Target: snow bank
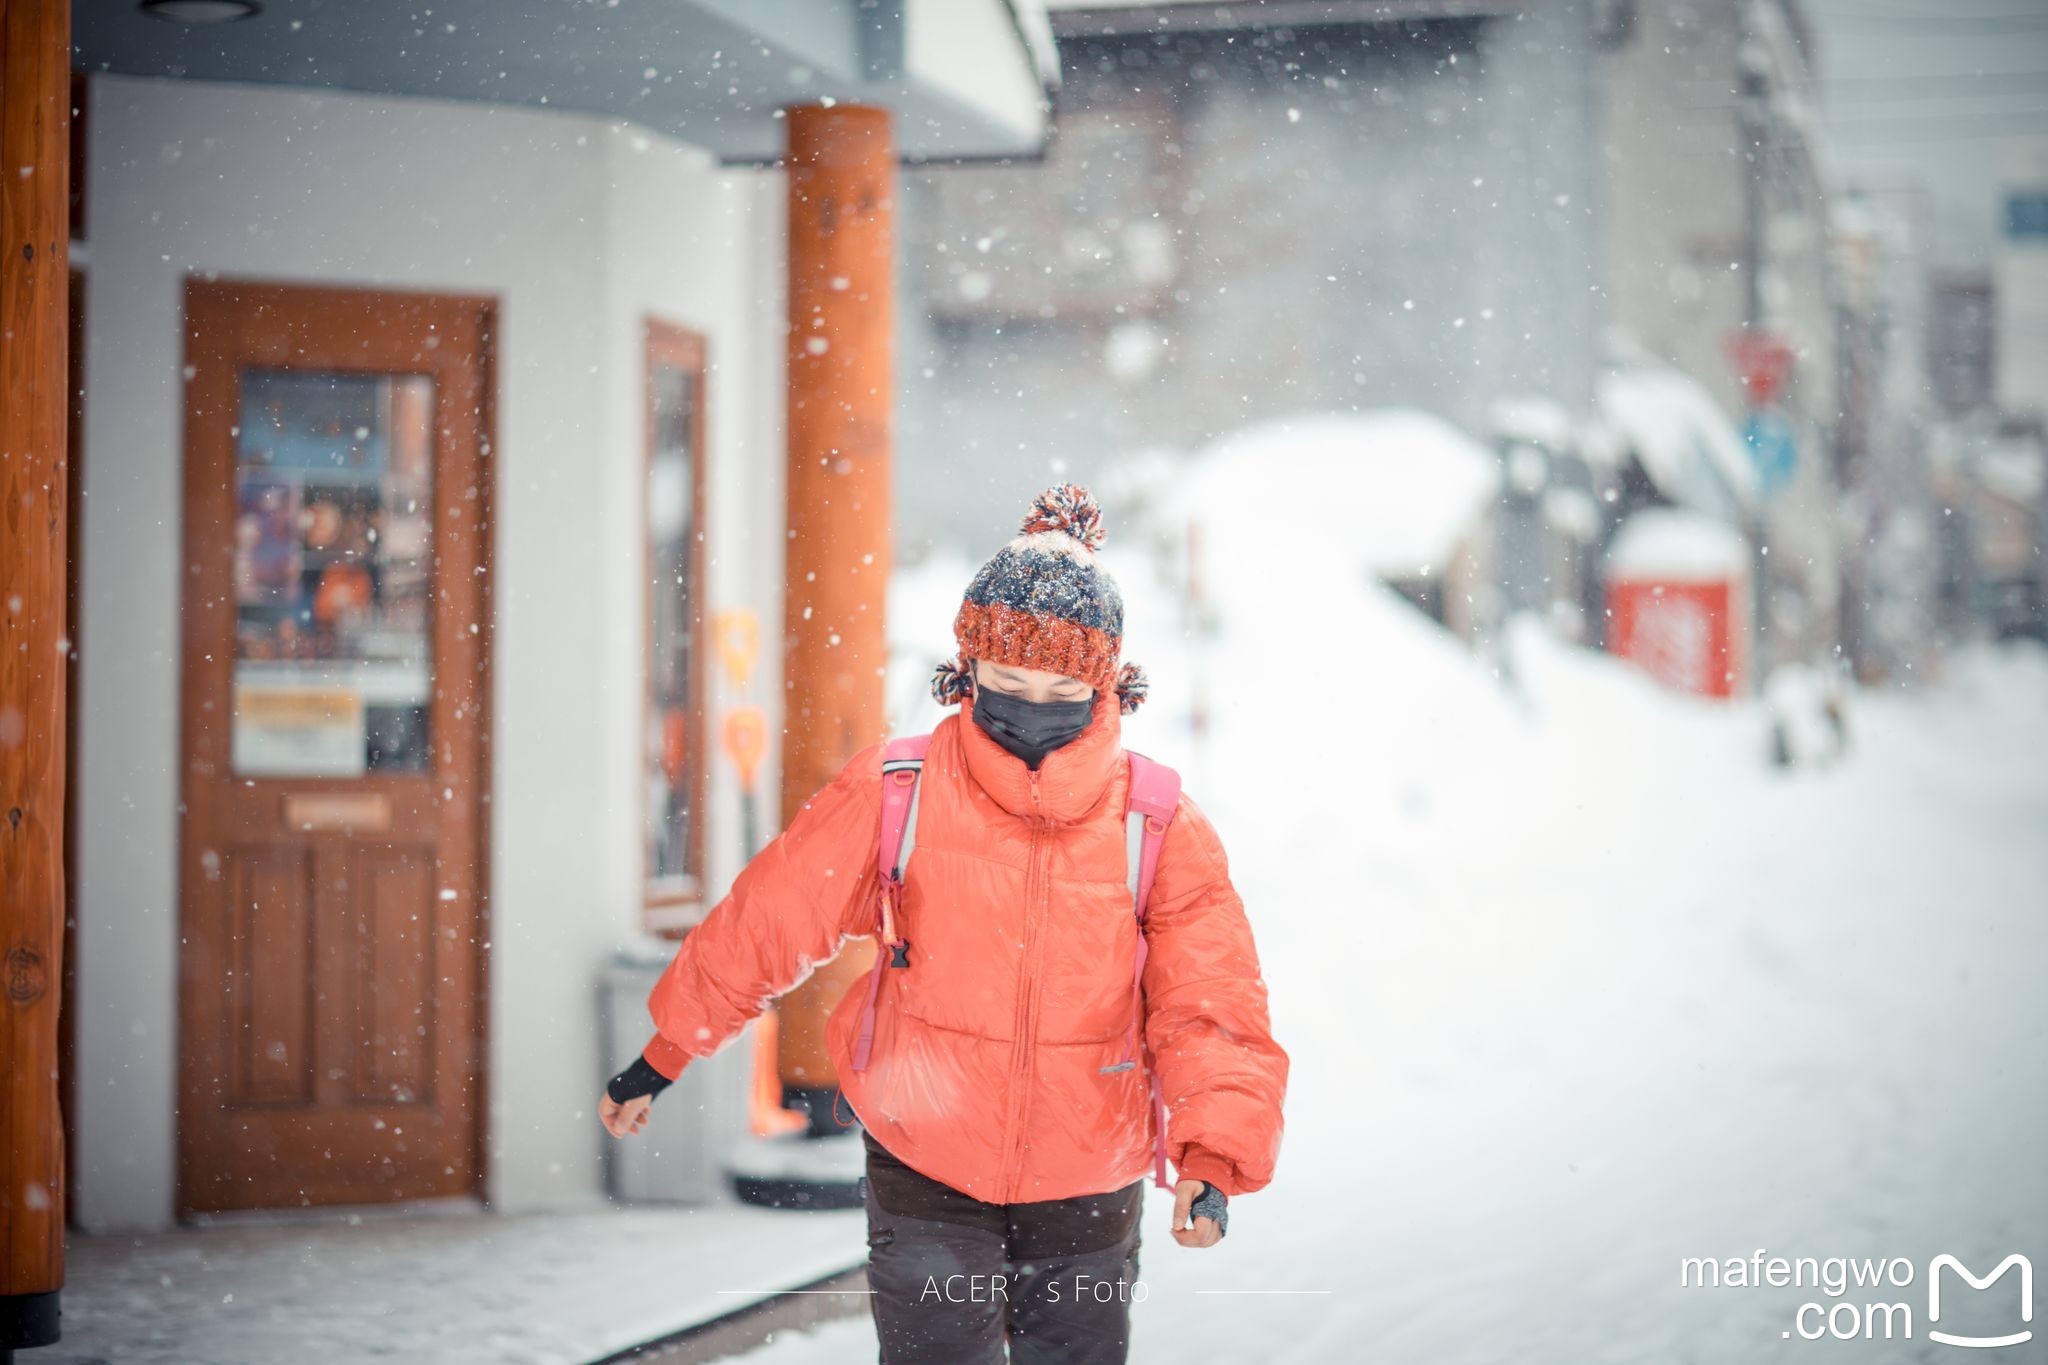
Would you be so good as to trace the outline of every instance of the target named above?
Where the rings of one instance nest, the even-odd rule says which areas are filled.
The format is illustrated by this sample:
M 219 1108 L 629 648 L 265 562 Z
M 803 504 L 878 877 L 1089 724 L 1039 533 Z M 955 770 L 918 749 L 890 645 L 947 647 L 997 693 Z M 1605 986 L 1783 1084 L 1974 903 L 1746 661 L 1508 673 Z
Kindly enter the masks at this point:
M 1721 581 L 1745 573 L 1749 557 L 1748 545 L 1739 532 L 1722 523 L 1690 511 L 1671 508 L 1646 508 L 1633 513 L 1618 532 L 1606 555 L 1607 572 L 1614 577 L 1671 582 Z
M 1440 572 L 1499 489 L 1499 465 L 1490 448 L 1440 418 L 1418 410 L 1390 409 L 1355 413 L 1307 414 L 1255 425 L 1217 440 L 1207 448 L 1177 499 L 1179 507 L 1229 534 L 1256 517 L 1278 522 L 1292 535 L 1311 535 L 1348 547 L 1361 569 L 1393 578 Z

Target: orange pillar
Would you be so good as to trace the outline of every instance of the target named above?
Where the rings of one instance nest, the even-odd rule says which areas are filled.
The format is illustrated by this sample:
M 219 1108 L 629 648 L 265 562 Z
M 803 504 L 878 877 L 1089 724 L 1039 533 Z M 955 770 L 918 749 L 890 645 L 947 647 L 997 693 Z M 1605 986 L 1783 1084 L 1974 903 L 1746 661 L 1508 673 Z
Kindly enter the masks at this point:
M 57 1340 L 57 1298 L 63 1277 L 64 1171 L 57 1074 L 63 907 L 63 843 L 65 764 L 67 355 L 70 0 L 0 0 L 0 315 L 0 1353 Z
M 785 614 L 786 687 L 781 812 L 785 828 L 806 800 L 830 781 L 857 750 L 884 737 L 885 591 L 891 564 L 890 460 L 892 451 L 895 155 L 890 113 L 882 108 L 840 104 L 788 109 L 787 539 Z M 811 1106 L 813 1132 L 837 1131 L 828 1106 L 837 1078 L 825 1050 L 825 1020 L 850 984 L 871 966 L 873 948 L 863 940 L 782 999 L 778 1031 L 778 1072 L 790 1102 Z

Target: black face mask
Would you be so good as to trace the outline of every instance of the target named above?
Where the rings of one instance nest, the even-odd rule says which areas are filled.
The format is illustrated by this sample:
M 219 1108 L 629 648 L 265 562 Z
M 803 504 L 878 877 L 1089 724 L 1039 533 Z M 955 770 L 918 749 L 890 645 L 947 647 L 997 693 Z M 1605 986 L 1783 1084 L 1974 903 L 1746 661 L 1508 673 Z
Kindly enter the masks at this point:
M 1036 770 L 1048 753 L 1074 740 L 1088 725 L 1094 706 L 1094 699 L 1037 702 L 976 685 L 973 715 L 975 722 L 1002 747 L 1025 761 L 1028 767 Z

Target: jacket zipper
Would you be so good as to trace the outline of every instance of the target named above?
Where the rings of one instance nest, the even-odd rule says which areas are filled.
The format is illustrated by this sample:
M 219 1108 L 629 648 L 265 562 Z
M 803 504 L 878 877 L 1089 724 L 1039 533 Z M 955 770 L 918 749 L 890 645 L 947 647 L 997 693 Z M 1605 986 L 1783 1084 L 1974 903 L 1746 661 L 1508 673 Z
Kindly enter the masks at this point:
M 1042 926 L 1041 901 L 1044 897 L 1044 879 L 1038 862 L 1049 824 L 1039 813 L 1039 775 L 1034 769 L 1030 774 L 1033 811 L 1027 871 L 1024 954 L 1020 980 L 1020 996 L 1015 1016 L 1008 1138 L 1005 1144 L 1005 1165 L 999 1176 L 996 1203 L 1014 1202 L 1021 1177 L 1024 1127 L 1029 1110 L 1028 1087 L 1035 1047 L 1038 942 Z

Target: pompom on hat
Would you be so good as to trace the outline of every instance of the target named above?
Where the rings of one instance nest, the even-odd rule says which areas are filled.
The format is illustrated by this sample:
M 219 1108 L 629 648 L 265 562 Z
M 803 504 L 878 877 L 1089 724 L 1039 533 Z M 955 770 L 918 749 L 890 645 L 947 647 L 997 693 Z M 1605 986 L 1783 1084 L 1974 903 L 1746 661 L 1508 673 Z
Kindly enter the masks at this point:
M 1101 512 L 1091 493 L 1076 484 L 1058 484 L 1039 495 L 1021 523 L 1020 532 L 981 568 L 969 585 L 953 624 L 960 655 L 939 665 L 932 680 L 932 694 L 943 705 L 965 700 L 971 693 L 972 659 L 982 659 L 1014 667 L 1039 669 L 1079 679 L 1102 691 L 1115 691 L 1122 713 L 1134 712 L 1147 695 L 1149 684 L 1140 665 L 1119 662 L 1123 624 L 1123 601 L 1112 576 L 1096 562 L 1095 551 L 1104 541 Z

